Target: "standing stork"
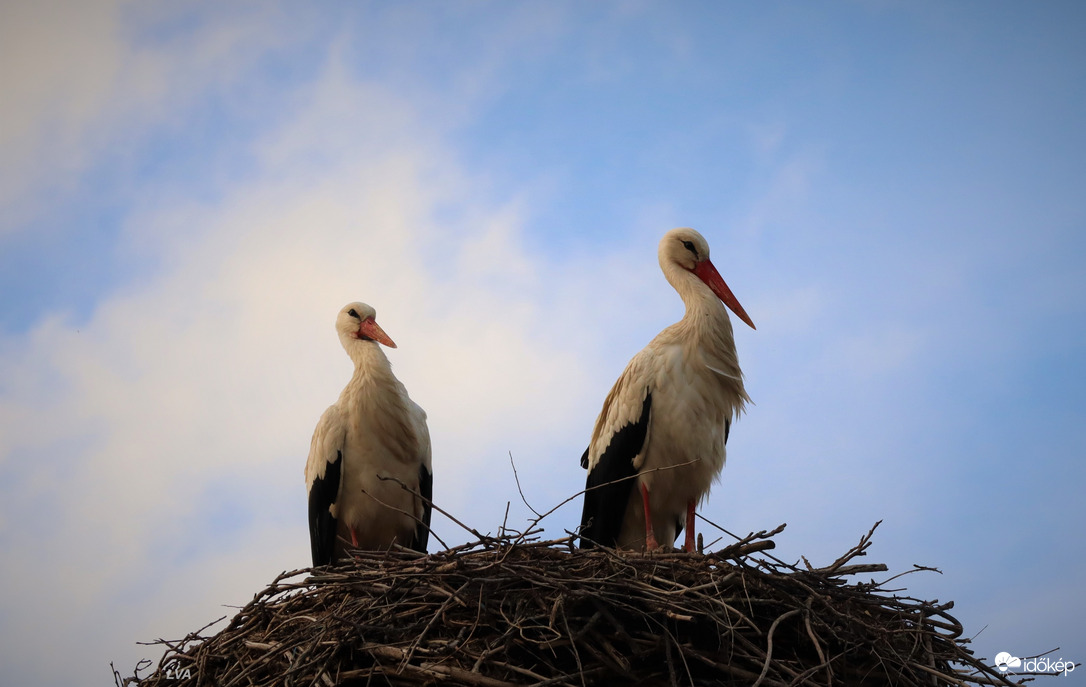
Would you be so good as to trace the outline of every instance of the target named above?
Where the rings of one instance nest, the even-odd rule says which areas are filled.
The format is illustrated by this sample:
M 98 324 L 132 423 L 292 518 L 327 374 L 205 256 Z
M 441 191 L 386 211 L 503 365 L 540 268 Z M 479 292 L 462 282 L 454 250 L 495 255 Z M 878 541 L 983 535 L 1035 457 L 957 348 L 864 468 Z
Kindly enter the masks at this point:
M 682 298 L 686 309 L 683 319 L 660 332 L 645 348 L 633 357 L 608 394 L 581 462 L 588 472 L 580 532 L 582 549 L 595 545 L 652 550 L 673 543 L 686 524 L 685 550 L 694 551 L 694 508 L 707 493 L 725 463 L 725 447 L 731 423 L 748 402 L 736 353 L 732 327 L 725 305 L 753 329 L 753 323 L 709 259 L 709 246 L 700 233 L 688 227 L 667 231 L 658 247 L 659 264 L 666 278 Z
M 376 322 L 373 307 L 356 301 L 343 307 L 336 318 L 336 328 L 340 341 L 355 365 L 354 373 L 336 402 L 323 413 L 315 429 L 305 472 L 307 486 L 312 557 L 314 566 L 334 563 L 344 555 L 347 541 L 354 549 L 385 550 L 395 543 L 425 553 L 429 536 L 432 486 L 431 448 L 425 412 L 410 399 L 403 385 L 394 375 L 380 344 L 393 348 L 397 346 Z M 420 499 L 403 486 L 424 497 Z

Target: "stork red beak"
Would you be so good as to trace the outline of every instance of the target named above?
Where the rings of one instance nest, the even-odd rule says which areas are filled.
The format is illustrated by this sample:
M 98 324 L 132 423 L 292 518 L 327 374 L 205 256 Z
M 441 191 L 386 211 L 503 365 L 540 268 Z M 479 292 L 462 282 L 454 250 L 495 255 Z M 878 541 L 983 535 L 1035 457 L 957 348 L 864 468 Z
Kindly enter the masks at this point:
M 392 340 L 375 321 L 372 317 L 362 321 L 357 333 L 358 339 L 370 339 L 391 348 L 396 348 L 396 344 Z
M 706 259 L 697 263 L 692 271 L 697 276 L 712 290 L 717 297 L 741 319 L 753 329 L 757 329 L 752 321 L 709 259 Z

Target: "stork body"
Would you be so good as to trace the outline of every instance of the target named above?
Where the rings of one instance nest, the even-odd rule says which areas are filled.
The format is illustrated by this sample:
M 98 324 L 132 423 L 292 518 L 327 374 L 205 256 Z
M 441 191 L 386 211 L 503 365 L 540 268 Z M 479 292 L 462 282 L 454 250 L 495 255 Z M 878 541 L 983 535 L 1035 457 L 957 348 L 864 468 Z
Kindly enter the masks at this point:
M 733 331 L 725 304 L 753 328 L 752 322 L 709 260 L 709 247 L 703 236 L 690 228 L 670 230 L 660 242 L 658 256 L 664 275 L 685 302 L 685 317 L 662 331 L 630 361 L 608 394 L 581 462 L 589 470 L 581 526 L 581 546 L 587 548 L 596 544 L 634 549 L 657 549 L 660 543 L 671 545 L 682 530 L 686 529 L 685 549 L 694 550 L 694 511 L 722 470 L 730 425 L 748 402 L 735 349 Z
M 355 365 L 354 373 L 336 402 L 323 413 L 315 429 L 305 472 L 308 496 L 310 533 L 313 565 L 327 565 L 343 557 L 347 541 L 354 548 L 383 551 L 396 543 L 425 553 L 429 535 L 432 486 L 431 449 L 425 412 L 410 399 L 402 383 L 392 373 L 391 366 L 380 345 L 396 346 L 376 323 L 374 308 L 361 303 L 350 303 L 341 310 L 335 323 L 340 340 Z M 427 500 L 404 489 L 401 483 Z

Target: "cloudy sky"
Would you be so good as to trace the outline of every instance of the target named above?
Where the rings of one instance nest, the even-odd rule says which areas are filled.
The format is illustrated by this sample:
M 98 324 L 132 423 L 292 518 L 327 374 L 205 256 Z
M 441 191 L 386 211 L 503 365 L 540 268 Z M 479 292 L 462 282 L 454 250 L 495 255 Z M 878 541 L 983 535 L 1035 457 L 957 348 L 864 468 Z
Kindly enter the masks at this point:
M 240 606 L 280 572 L 308 564 L 303 468 L 314 423 L 351 374 L 331 324 L 343 303 L 366 300 L 400 348 L 388 353 L 396 372 L 431 418 L 437 503 L 482 532 L 527 522 L 509 462 L 512 456 L 532 506 L 549 509 L 584 486 L 578 461 L 606 392 L 629 358 L 683 310 L 655 263 L 658 237 L 674 226 L 695 226 L 711 241 L 714 261 L 759 328 L 737 328 L 737 346 L 754 404 L 731 432 L 728 464 L 702 513 L 737 534 L 787 523 L 776 554 L 828 564 L 882 519 L 869 559 L 899 572 L 921 563 L 943 570 L 902 579 L 911 595 L 951 601 L 982 656 L 1004 651 L 1086 661 L 1086 595 L 1082 594 L 1086 474 L 1086 200 L 1086 7 L 1078 3 L 855 1 L 832 4 L 693 2 L 204 3 L 0 2 L 0 589 L 0 684 L 32 686 L 108 683 L 110 660 L 124 673 L 155 651 L 136 642 L 179 637 Z M 577 500 L 543 522 L 555 538 L 579 521 Z M 435 532 L 451 546 L 470 536 L 438 517 Z

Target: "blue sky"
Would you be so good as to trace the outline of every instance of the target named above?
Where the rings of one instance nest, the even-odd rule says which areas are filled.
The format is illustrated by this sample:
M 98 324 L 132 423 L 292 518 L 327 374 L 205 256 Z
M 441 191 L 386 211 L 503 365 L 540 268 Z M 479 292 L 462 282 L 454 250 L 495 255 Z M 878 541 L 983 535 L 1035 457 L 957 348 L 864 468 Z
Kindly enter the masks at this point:
M 737 347 L 754 404 L 731 432 L 728 466 L 701 512 L 737 534 L 789 523 L 777 540 L 780 557 L 830 563 L 881 518 L 870 556 L 899 572 L 918 562 L 944 571 L 904 578 L 911 595 L 951 600 L 981 655 L 1039 653 L 1086 661 L 1086 599 L 1081 591 L 1085 424 L 1086 208 L 1086 11 L 1076 2 L 907 3 L 876 1 L 834 3 L 327 3 L 318 8 L 281 3 L 0 3 L 0 524 L 0 683 L 63 685 L 108 678 L 109 660 L 126 670 L 151 652 L 135 642 L 182 636 L 244 603 L 279 572 L 308 562 L 302 472 L 312 427 L 350 374 L 331 324 L 344 302 L 368 301 L 400 348 L 389 354 L 396 371 L 431 418 L 437 502 L 481 531 L 527 520 L 508 463 L 512 454 L 531 505 L 548 509 L 583 487 L 580 457 L 605 394 L 630 357 L 682 311 L 656 265 L 656 241 L 673 226 L 694 226 L 710 240 L 714 261 L 759 328 L 737 330 Z M 545 520 L 549 535 L 576 526 L 579 501 Z M 441 519 L 436 532 L 451 545 L 468 535 Z

